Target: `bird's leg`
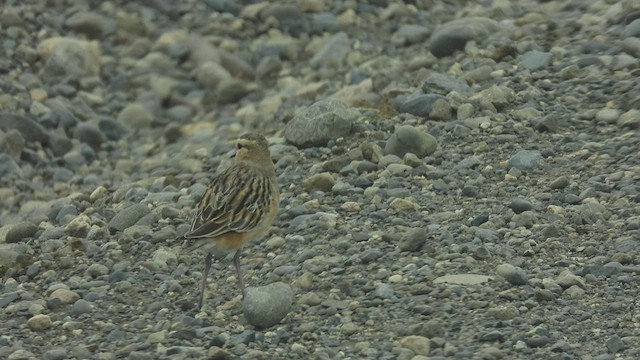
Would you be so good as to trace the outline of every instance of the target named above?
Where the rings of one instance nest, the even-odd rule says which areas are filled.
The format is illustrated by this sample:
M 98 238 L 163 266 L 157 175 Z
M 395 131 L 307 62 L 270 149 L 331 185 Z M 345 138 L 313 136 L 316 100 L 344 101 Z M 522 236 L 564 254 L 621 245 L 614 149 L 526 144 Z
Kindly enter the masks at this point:
M 245 292 L 245 288 L 243 280 L 242 271 L 240 265 L 240 249 L 237 249 L 235 253 L 233 259 L 234 264 L 235 266 L 238 279 L 238 281 L 240 288 L 241 289 L 243 298 L 244 298 Z
M 205 260 L 203 273 L 202 277 L 201 290 L 200 296 L 198 304 L 198 309 L 201 309 L 203 305 L 204 297 L 206 282 L 210 269 L 212 262 L 213 255 L 211 252 L 206 255 Z

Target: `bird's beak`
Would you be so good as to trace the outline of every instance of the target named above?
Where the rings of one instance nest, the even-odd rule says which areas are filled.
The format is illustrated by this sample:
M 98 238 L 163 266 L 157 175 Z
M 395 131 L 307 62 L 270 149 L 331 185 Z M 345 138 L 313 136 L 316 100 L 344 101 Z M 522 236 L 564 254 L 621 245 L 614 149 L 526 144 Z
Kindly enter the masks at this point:
M 237 152 L 237 148 L 236 150 L 235 148 L 227 152 L 228 157 L 230 158 L 234 158 Z

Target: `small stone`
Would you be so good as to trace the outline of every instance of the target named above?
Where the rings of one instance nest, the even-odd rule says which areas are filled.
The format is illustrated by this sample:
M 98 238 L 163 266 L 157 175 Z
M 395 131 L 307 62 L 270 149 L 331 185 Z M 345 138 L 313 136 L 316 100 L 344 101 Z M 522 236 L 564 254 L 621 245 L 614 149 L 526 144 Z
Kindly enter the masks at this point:
M 419 207 L 416 203 L 410 200 L 401 198 L 396 198 L 390 203 L 390 207 L 396 210 L 404 212 L 409 211 L 417 210 Z
M 617 335 L 613 335 L 606 340 L 605 344 L 609 353 L 611 354 L 615 354 L 619 353 L 625 348 L 624 343 L 621 338 Z
M 522 150 L 517 153 L 508 161 L 509 165 L 515 168 L 523 171 L 532 169 L 538 167 L 541 157 L 541 153 L 538 151 L 534 151 Z
M 325 44 L 308 62 L 314 67 L 340 67 L 351 49 L 351 41 L 345 32 L 338 32 L 331 37 Z
M 307 178 L 302 181 L 303 188 L 307 191 L 312 191 L 317 190 L 325 192 L 330 192 L 332 188 L 335 184 L 335 180 L 331 174 L 327 172 L 315 174 Z
M 59 288 L 54 291 L 49 295 L 49 299 L 55 299 L 59 300 L 63 304 L 69 304 L 73 303 L 79 299 L 80 297 L 77 293 L 68 289 L 63 288 Z
M 51 327 L 52 323 L 51 318 L 47 315 L 41 314 L 39 314 L 34 316 L 27 320 L 27 326 L 33 331 L 43 331 Z
M 385 153 L 395 155 L 402 158 L 406 153 L 412 153 L 421 158 L 431 154 L 437 149 L 437 141 L 432 135 L 422 132 L 415 128 L 409 125 L 403 125 L 397 129 L 387 142 L 385 146 Z
M 514 266 L 510 264 L 505 263 L 498 266 L 497 269 L 497 273 L 510 283 L 513 285 L 524 285 L 528 283 L 528 277 L 526 273 L 522 268 Z
M 581 287 L 582 289 L 586 289 L 586 284 L 584 280 L 580 277 L 574 274 L 568 270 L 563 270 L 556 280 L 556 283 L 565 289 L 575 285 Z
M 88 301 L 83 299 L 78 299 L 71 307 L 71 312 L 74 314 L 78 315 L 82 314 L 89 313 L 92 311 L 93 307 L 92 303 Z
M 473 274 L 452 274 L 450 275 L 444 275 L 437 278 L 433 280 L 434 284 L 444 283 L 460 285 L 476 285 L 484 283 L 493 280 L 493 277 L 485 275 Z
M 86 237 L 91 227 L 91 221 L 87 215 L 82 214 L 76 217 L 67 224 L 64 229 L 65 234 L 71 236 L 75 237 L 82 238 Z
M 532 50 L 525 53 L 521 56 L 520 63 L 524 68 L 532 71 L 536 71 L 548 66 L 551 62 L 552 54 L 547 52 L 541 52 L 536 50 Z
M 422 355 L 426 356 L 429 355 L 430 347 L 430 341 L 428 338 L 421 336 L 406 336 L 399 341 L 401 346 L 410 350 L 417 355 Z
M 118 115 L 117 120 L 121 123 L 133 129 L 138 129 L 147 128 L 150 126 L 153 119 L 153 115 L 141 104 L 137 103 L 129 104 L 122 109 Z
M 25 139 L 19 130 L 15 129 L 11 129 L 3 136 L 0 135 L 0 151 L 5 153 L 15 160 L 19 160 L 22 152 L 26 143 Z
M 617 125 L 621 127 L 626 127 L 636 129 L 640 127 L 640 110 L 636 109 L 632 109 L 620 115 L 617 121 Z
M 496 21 L 488 18 L 480 17 L 464 17 L 464 18 L 453 20 L 437 27 L 430 37 L 430 52 L 437 57 L 443 57 L 453 54 L 455 51 L 464 49 L 467 42 L 472 40 L 481 41 L 491 34 L 495 33 L 503 27 Z
M 23 222 L 13 225 L 5 235 L 5 243 L 16 243 L 21 242 L 25 239 L 30 238 L 34 236 L 38 230 L 37 226 L 30 222 Z
M 115 230 L 119 231 L 123 231 L 137 223 L 141 218 L 150 213 L 150 210 L 147 205 L 138 203 L 130 206 L 119 211 L 109 222 L 109 228 Z
M 243 305 L 243 313 L 248 323 L 259 328 L 268 328 L 278 323 L 289 313 L 293 299 L 293 291 L 289 285 L 281 282 L 277 282 L 265 286 L 254 288 L 247 288 Z
M 286 140 L 295 145 L 305 147 L 326 145 L 328 141 L 349 135 L 352 130 L 353 123 L 356 119 L 357 113 L 348 108 L 343 102 L 333 99 L 325 99 L 319 101 L 304 109 L 297 111 L 293 118 L 285 125 L 284 133 Z
M 620 111 L 616 109 L 602 109 L 596 113 L 595 118 L 598 121 L 615 124 L 620 116 Z
M 549 187 L 556 190 L 563 189 L 569 185 L 570 183 L 569 179 L 565 176 L 564 175 L 557 178 L 552 182 L 550 183 Z
M 86 273 L 92 278 L 97 278 L 101 276 L 108 275 L 109 271 L 108 267 L 102 264 L 98 263 L 93 263 L 87 268 Z
M 400 239 L 398 246 L 401 250 L 406 251 L 415 252 L 421 249 L 427 240 L 427 233 L 425 229 L 421 228 L 416 228 L 408 231 L 404 233 Z
M 509 207 L 517 214 L 533 209 L 533 205 L 529 200 L 521 199 L 513 199 L 510 204 Z

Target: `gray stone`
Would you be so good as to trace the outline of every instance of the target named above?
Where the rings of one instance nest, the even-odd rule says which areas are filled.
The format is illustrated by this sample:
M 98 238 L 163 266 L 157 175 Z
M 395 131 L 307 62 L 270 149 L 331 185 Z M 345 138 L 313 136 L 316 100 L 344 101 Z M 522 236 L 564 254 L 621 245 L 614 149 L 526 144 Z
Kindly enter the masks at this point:
M 293 299 L 293 291 L 289 285 L 281 282 L 277 282 L 265 286 L 254 288 L 247 288 L 243 305 L 243 313 L 248 323 L 259 328 L 268 328 L 278 323 L 289 313 Z
M 401 46 L 414 44 L 417 43 L 422 42 L 428 38 L 431 32 L 429 28 L 420 25 L 410 24 L 404 24 L 399 27 L 394 33 L 391 37 L 391 41 L 393 44 Z
M 45 60 L 43 75 L 47 82 L 51 84 L 66 79 L 78 79 L 88 76 L 95 76 L 99 75 L 100 69 L 100 46 L 95 42 L 91 42 L 70 37 L 54 37 L 42 41 L 38 46 L 38 51 Z
M 21 222 L 12 226 L 5 236 L 5 241 L 8 243 L 17 243 L 22 241 L 25 239 L 30 238 L 34 236 L 38 230 L 38 226 L 37 226 L 31 222 Z
M 384 149 L 386 154 L 390 154 L 402 157 L 407 153 L 412 153 L 421 158 L 431 154 L 437 149 L 437 140 L 432 135 L 420 131 L 409 125 L 405 125 L 398 128 L 387 141 Z
M 117 24 L 115 18 L 107 17 L 97 13 L 81 11 L 74 14 L 65 21 L 65 26 L 79 33 L 85 34 L 91 38 L 102 38 L 116 32 L 117 28 Z
M 45 128 L 35 121 L 23 115 L 4 112 L 0 112 L 0 129 L 8 132 L 12 129 L 15 129 L 19 131 L 24 139 L 28 142 L 35 141 L 45 145 L 48 142 L 49 136 Z
M 398 246 L 401 250 L 406 251 L 415 252 L 421 249 L 427 240 L 427 231 L 423 228 L 416 228 L 408 231 L 404 233 L 400 239 Z
M 394 106 L 400 113 L 408 113 L 416 116 L 425 117 L 430 115 L 437 100 L 447 101 L 444 96 L 436 94 L 428 94 L 417 93 L 406 96 L 399 96 L 394 102 Z
M 616 354 L 620 352 L 625 348 L 624 343 L 621 338 L 617 335 L 613 335 L 606 340 L 605 344 L 609 353 L 614 354 Z
M 465 80 L 453 77 L 453 76 L 436 72 L 431 72 L 426 75 L 421 84 L 420 87 L 425 94 L 434 93 L 445 95 L 453 91 L 463 94 L 468 94 L 472 92 L 471 88 Z
M 73 132 L 73 137 L 78 140 L 82 142 L 86 143 L 95 149 L 99 149 L 102 144 L 106 141 L 106 138 L 99 128 L 95 124 L 84 122 L 77 125 Z
M 453 20 L 439 26 L 433 33 L 430 38 L 431 44 L 430 49 L 431 53 L 437 57 L 443 57 L 453 54 L 455 51 L 463 49 L 468 41 L 473 40 L 480 42 L 492 34 L 497 32 L 501 29 L 501 25 L 496 21 L 488 18 L 480 17 L 469 17 Z
M 2 176 L 6 176 L 10 174 L 16 174 L 20 179 L 23 175 L 22 170 L 12 157 L 4 153 L 0 153 L 0 173 Z
M 549 187 L 556 190 L 563 189 L 569 185 L 570 183 L 569 179 L 565 176 L 564 175 L 557 178 L 549 184 Z
M 134 225 L 139 220 L 146 215 L 150 213 L 150 209 L 146 205 L 142 204 L 135 204 L 130 206 L 119 211 L 109 222 L 109 228 L 113 230 L 122 231 L 129 227 Z
M 10 129 L 4 136 L 0 135 L 0 153 L 4 152 L 10 156 L 15 160 L 19 160 L 23 149 L 25 145 L 25 140 L 21 133 L 16 129 Z
M 498 266 L 497 269 L 497 274 L 507 280 L 510 284 L 515 285 L 524 285 L 528 283 L 528 277 L 526 273 L 522 268 L 511 265 L 511 264 L 506 263 Z
M 122 109 L 118 115 L 117 119 L 120 123 L 125 125 L 133 129 L 137 129 L 146 128 L 150 126 L 153 119 L 153 115 L 141 104 L 137 103 L 129 104 Z
M 529 200 L 517 198 L 512 200 L 510 204 L 510 208 L 517 214 L 521 213 L 525 211 L 533 209 L 533 205 Z
M 315 67 L 340 67 L 344 61 L 351 48 L 351 42 L 347 34 L 343 32 L 338 33 L 333 35 L 319 51 L 310 59 L 309 63 Z
M 304 109 L 297 111 L 293 118 L 286 124 L 284 132 L 285 138 L 291 143 L 301 147 L 320 146 L 325 145 L 330 140 L 347 136 L 351 133 L 353 124 L 358 114 L 349 108 L 343 103 L 337 100 L 331 99 L 327 99 L 319 101 Z
M 238 101 L 250 93 L 250 89 L 245 82 L 232 78 L 221 81 L 218 85 L 216 89 L 216 99 L 219 103 L 223 104 L 227 104 L 234 103 Z
M 71 313 L 78 315 L 79 315 L 92 312 L 93 307 L 92 303 L 86 300 L 82 299 L 78 299 L 71 307 Z
M 513 167 L 520 170 L 529 170 L 538 167 L 542 154 L 538 151 L 521 150 L 512 157 L 512 158 L 508 160 L 508 164 Z
M 54 349 L 50 349 L 43 353 L 43 360 L 64 360 L 68 358 L 68 354 L 67 349 L 63 348 L 52 348 Z
M 520 63 L 524 68 L 533 71 L 539 70 L 543 68 L 548 66 L 551 62 L 552 54 L 547 52 L 541 52 L 536 50 L 532 50 L 525 53 L 521 56 Z
M 303 180 L 302 184 L 304 188 L 308 191 L 321 190 L 319 191 L 329 192 L 335 184 L 335 180 L 331 174 L 327 172 L 316 174 Z

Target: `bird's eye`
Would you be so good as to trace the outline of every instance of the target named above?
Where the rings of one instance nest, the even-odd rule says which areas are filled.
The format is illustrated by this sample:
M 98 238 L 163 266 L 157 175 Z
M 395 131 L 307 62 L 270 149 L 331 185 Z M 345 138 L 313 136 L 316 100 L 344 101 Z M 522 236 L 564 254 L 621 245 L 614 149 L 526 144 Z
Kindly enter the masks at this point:
M 241 149 L 245 147 L 242 143 L 237 143 L 236 146 L 237 144 L 237 149 Z

